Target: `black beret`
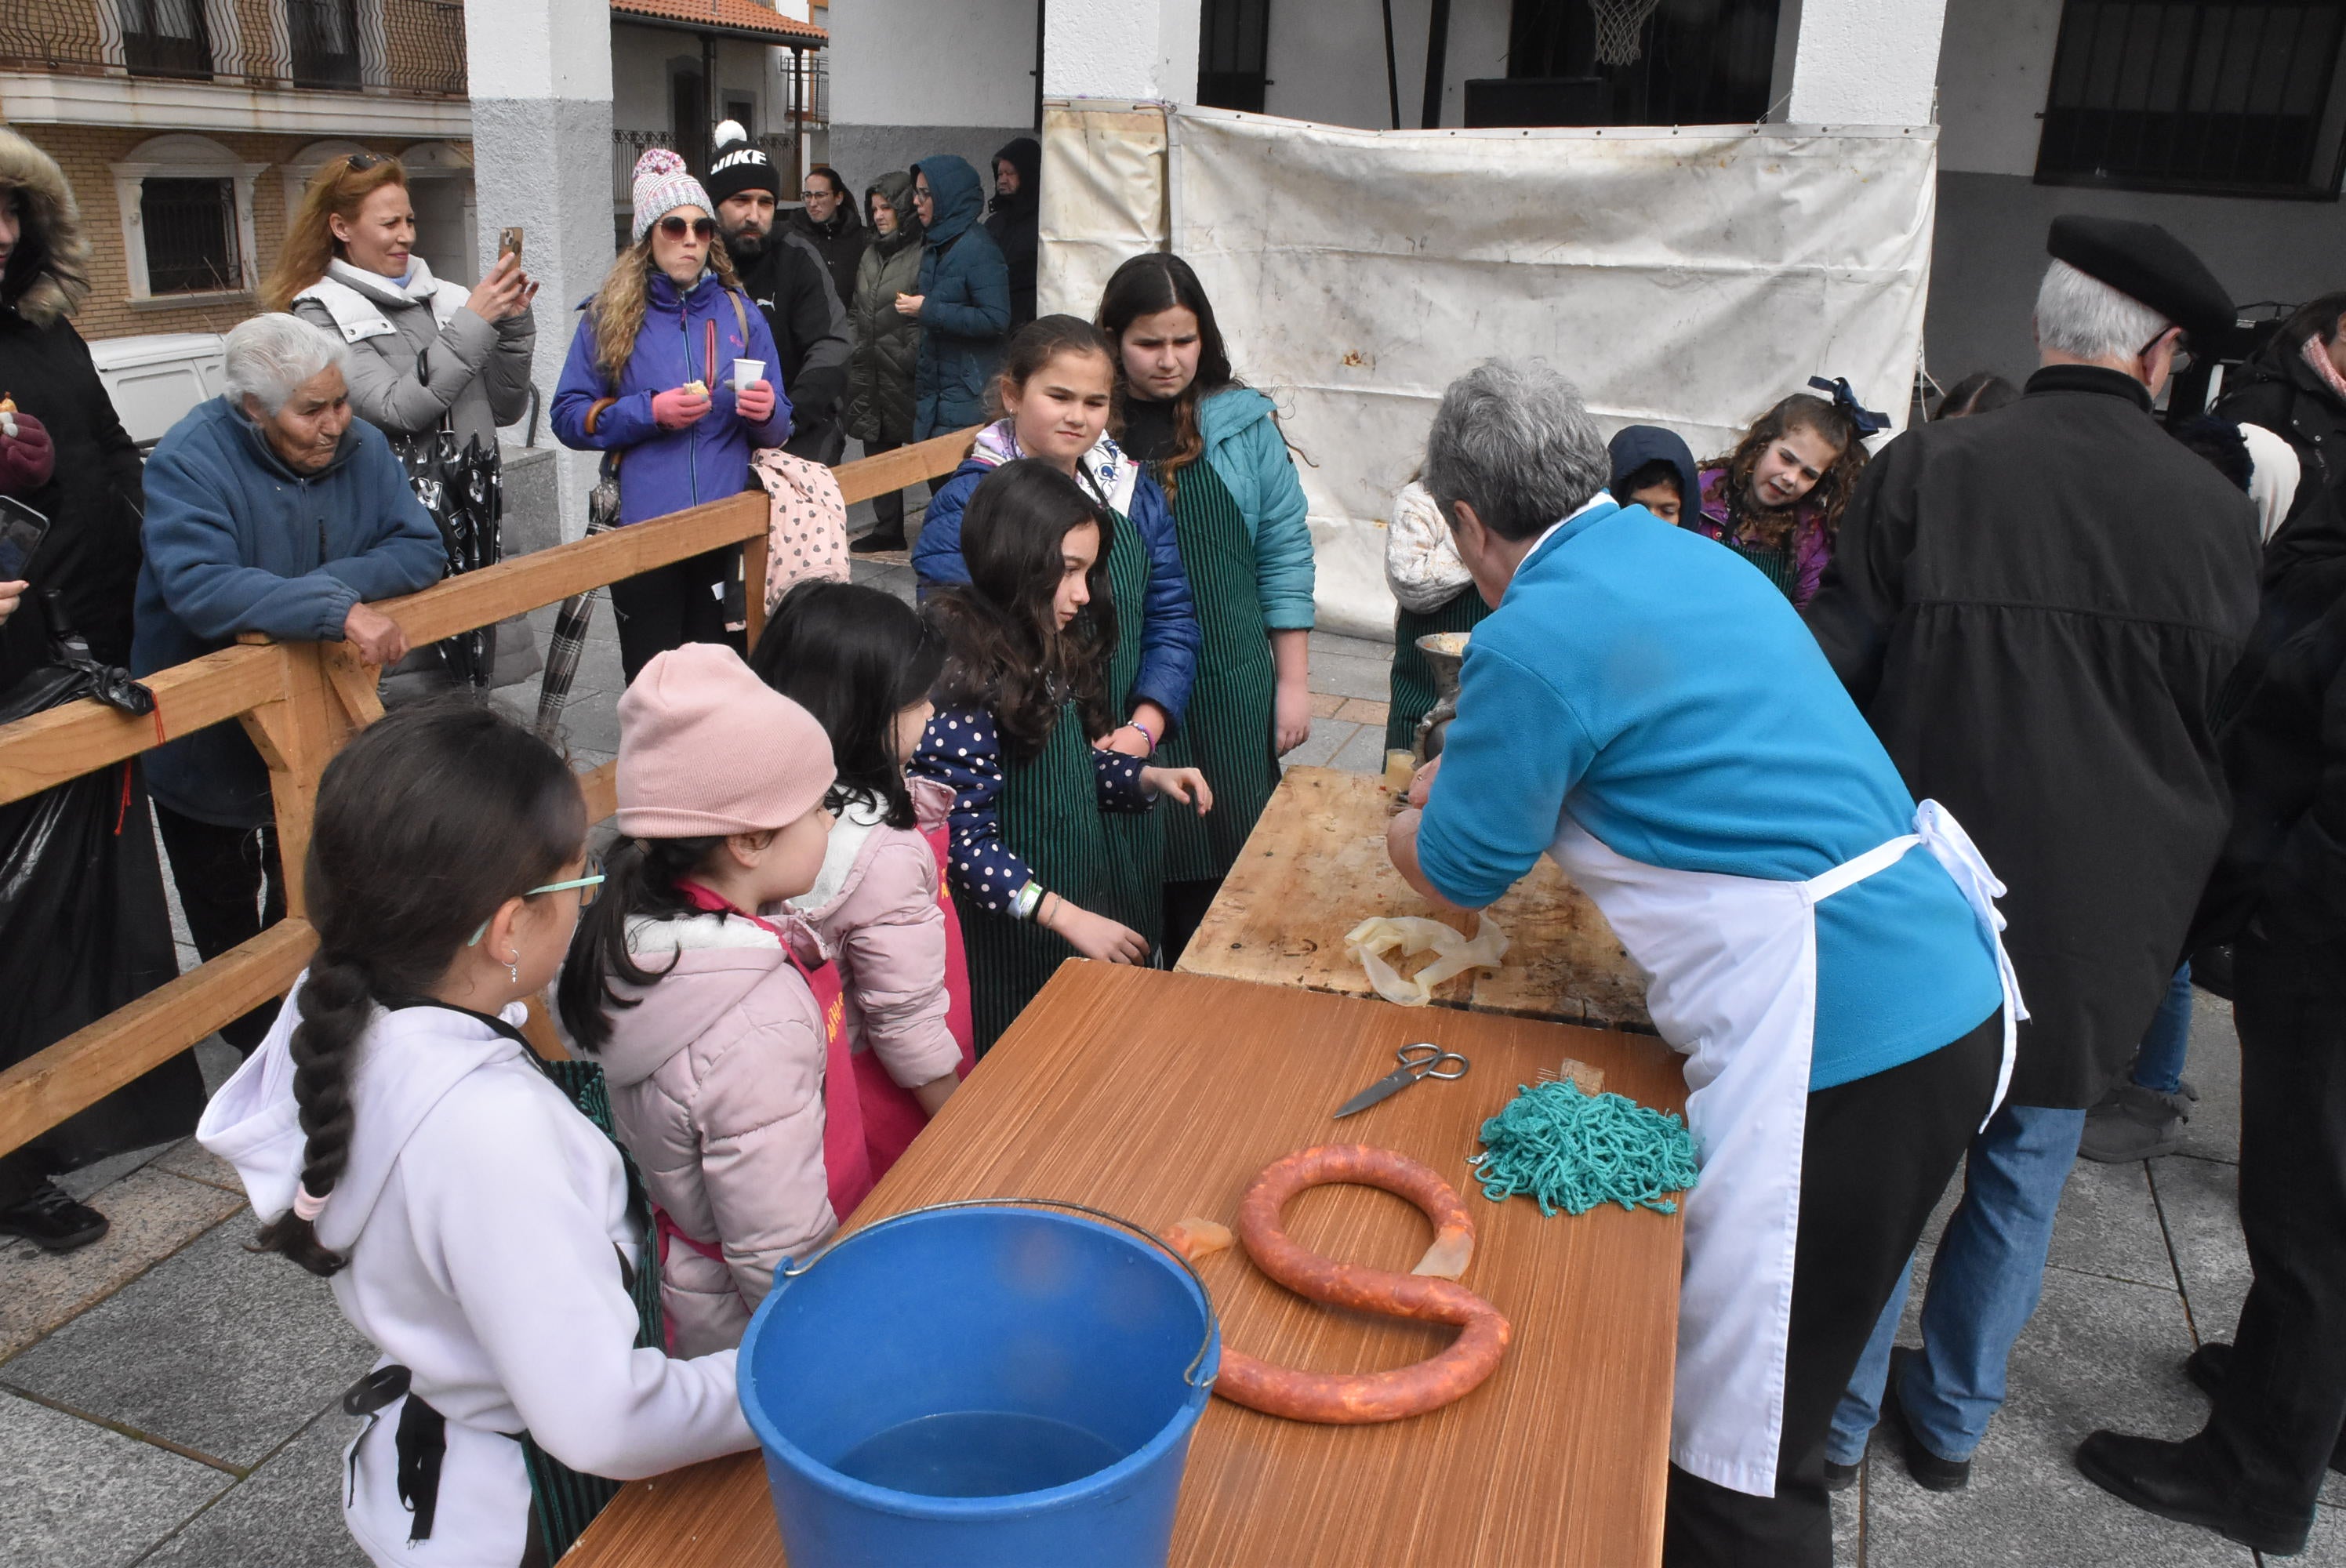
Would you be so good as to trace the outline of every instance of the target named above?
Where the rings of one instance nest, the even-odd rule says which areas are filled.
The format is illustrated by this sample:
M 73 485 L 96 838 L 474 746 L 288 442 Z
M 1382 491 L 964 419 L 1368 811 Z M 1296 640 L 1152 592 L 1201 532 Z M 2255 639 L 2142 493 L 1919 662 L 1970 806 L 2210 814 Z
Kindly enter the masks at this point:
M 2218 337 L 2236 323 L 2231 298 L 2194 252 L 2161 226 L 2146 222 L 2071 214 L 2054 219 L 2046 245 L 2050 255 L 2154 310 L 2205 343 Z

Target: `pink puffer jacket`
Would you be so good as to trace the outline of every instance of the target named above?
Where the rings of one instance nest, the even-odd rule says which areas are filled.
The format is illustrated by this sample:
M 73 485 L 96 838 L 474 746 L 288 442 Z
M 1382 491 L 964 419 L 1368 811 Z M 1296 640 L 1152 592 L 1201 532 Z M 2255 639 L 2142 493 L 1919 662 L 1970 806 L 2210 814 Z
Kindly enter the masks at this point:
M 721 1261 L 679 1241 L 666 1247 L 661 1289 L 673 1355 L 688 1358 L 737 1345 L 780 1261 L 821 1241 L 838 1227 L 828 1193 L 824 1151 L 825 1033 L 813 995 L 772 932 L 743 918 L 712 915 L 630 922 L 629 949 L 642 968 L 675 967 L 648 988 L 614 987 L 640 1004 L 611 1010 L 612 1038 L 600 1053 L 619 1136 L 641 1169 L 651 1199 L 683 1236 L 721 1247 Z M 785 912 L 770 916 L 811 965 L 821 962 L 821 942 L 802 921 Z
M 832 830 L 822 871 L 813 889 L 788 906 L 813 925 L 837 964 L 844 994 L 844 1021 L 853 1052 L 873 1052 L 894 1084 L 909 1090 L 963 1067 L 963 1048 L 947 1025 L 947 939 L 934 852 L 919 830 L 888 828 L 868 809 L 852 805 L 841 814 Z M 952 789 L 931 779 L 909 780 L 922 821 L 941 818 L 951 806 Z

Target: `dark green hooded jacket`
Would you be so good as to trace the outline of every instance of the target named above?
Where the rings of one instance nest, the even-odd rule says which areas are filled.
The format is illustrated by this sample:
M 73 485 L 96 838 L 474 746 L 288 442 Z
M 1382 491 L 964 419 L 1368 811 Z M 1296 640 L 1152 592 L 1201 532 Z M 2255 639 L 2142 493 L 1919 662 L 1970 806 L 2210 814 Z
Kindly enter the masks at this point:
M 918 293 L 924 258 L 923 231 L 913 202 L 913 177 L 904 171 L 891 171 L 876 178 L 863 194 L 866 213 L 875 194 L 889 203 L 897 214 L 898 229 L 886 237 L 873 232 L 858 263 L 850 311 L 853 335 L 844 422 L 847 433 L 867 443 L 902 444 L 912 440 L 915 415 L 914 380 L 922 329 L 918 319 L 902 314 L 893 306 L 898 295 Z
M 914 165 L 929 185 L 933 202 L 916 290 L 923 299 L 915 378 L 916 403 L 914 438 L 919 439 L 983 423 L 987 416 L 991 384 L 999 371 L 1012 316 L 1007 267 L 998 245 L 978 222 L 984 205 L 978 176 L 964 158 L 941 154 Z

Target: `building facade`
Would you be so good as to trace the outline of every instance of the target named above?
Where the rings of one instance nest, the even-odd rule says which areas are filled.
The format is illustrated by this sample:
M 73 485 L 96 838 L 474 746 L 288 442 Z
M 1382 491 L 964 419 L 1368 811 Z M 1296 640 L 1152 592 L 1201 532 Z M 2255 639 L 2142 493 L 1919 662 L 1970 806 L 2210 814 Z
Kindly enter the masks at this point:
M 1925 364 L 1942 384 L 1978 368 L 2020 376 L 2035 364 L 2028 319 L 2051 217 L 2069 210 L 2161 222 L 2200 252 L 2242 306 L 2290 305 L 2346 282 L 2346 212 L 2339 203 L 2346 163 L 2346 0 L 849 0 L 837 15 L 831 144 L 841 164 L 889 166 L 933 150 L 983 154 L 1037 123 L 1038 80 L 1047 57 L 1054 97 L 1162 97 L 1361 127 L 1735 124 L 1938 125 L 1940 174 Z
M 93 290 L 76 321 L 87 338 L 225 329 L 251 313 L 304 183 L 327 160 L 362 150 L 399 155 L 413 175 L 421 252 L 439 274 L 469 282 L 477 273 L 463 8 L 442 0 L 0 0 L 0 119 L 56 158 L 73 188 L 93 249 Z

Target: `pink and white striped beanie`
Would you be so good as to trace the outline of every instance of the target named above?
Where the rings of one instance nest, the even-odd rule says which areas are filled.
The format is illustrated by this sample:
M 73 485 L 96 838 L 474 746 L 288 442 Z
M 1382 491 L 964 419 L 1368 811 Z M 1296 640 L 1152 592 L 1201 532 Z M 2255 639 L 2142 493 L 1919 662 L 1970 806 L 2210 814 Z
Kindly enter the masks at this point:
M 632 239 L 639 243 L 654 223 L 672 209 L 688 205 L 699 206 L 714 218 L 715 207 L 701 183 L 689 173 L 684 158 L 676 151 L 661 147 L 648 149 L 638 158 L 632 174 L 633 203 Z

